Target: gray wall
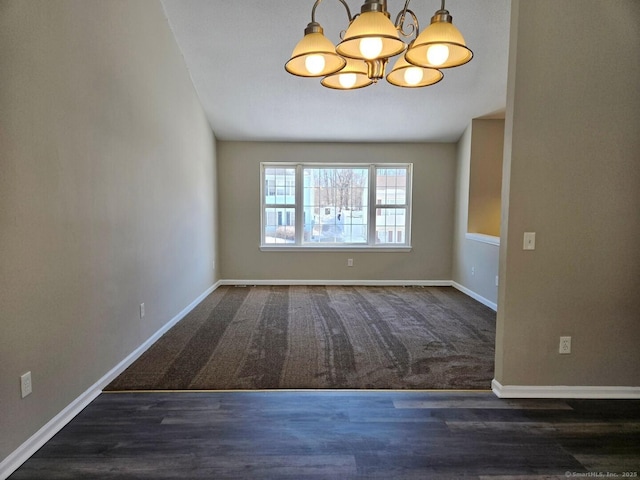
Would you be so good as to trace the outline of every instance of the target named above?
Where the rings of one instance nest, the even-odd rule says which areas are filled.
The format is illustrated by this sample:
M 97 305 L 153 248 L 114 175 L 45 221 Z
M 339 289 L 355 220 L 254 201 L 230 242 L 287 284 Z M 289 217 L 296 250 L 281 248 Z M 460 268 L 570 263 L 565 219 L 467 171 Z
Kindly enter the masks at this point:
M 0 282 L 0 460 L 9 454 L 214 283 L 215 221 L 215 142 L 159 2 L 141 1 L 30 1 L 0 2 Z M 29 370 L 33 377 L 33 394 L 21 400 L 19 376 Z M 139 303 L 146 303 L 146 318 L 139 319 Z
M 513 2 L 505 142 L 503 212 L 496 356 L 496 379 L 504 385 L 640 386 L 640 207 L 640 64 L 637 51 L 640 44 L 640 3 L 635 0 L 603 1 L 540 0 Z M 558 355 L 558 345 L 560 335 L 573 337 L 572 355 Z M 524 231 L 536 231 L 536 251 L 522 251 Z
M 218 145 L 220 220 L 220 234 L 221 278 L 239 280 L 451 280 L 451 271 L 455 172 L 455 144 L 355 144 L 253 143 L 220 141 Z M 413 204 L 412 251 L 408 253 L 338 252 L 263 252 L 259 250 L 260 236 L 260 162 L 352 162 L 368 164 L 375 162 L 413 162 Z M 347 267 L 347 258 L 354 258 L 354 268 Z
M 492 303 L 496 306 L 498 289 L 495 284 L 495 278 L 498 273 L 499 247 L 467 238 L 470 196 L 471 171 L 476 161 L 475 167 L 495 172 L 493 167 L 497 162 L 501 165 L 502 149 L 496 150 L 496 146 L 502 146 L 504 134 L 504 120 L 473 120 L 457 144 L 456 206 L 455 211 L 455 224 L 452 280 Z M 486 183 L 491 184 L 496 180 L 490 176 Z M 486 168 L 488 164 L 491 168 Z

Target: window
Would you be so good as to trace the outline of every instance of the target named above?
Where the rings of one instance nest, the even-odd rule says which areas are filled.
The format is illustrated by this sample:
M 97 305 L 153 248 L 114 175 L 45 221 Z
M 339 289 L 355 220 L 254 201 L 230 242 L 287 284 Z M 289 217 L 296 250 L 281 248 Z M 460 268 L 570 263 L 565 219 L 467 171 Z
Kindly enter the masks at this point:
M 278 164 L 262 163 L 261 170 L 262 246 L 295 247 L 366 247 L 410 247 L 411 189 L 411 164 L 359 165 Z
M 267 244 L 278 243 L 291 243 L 295 241 L 295 200 L 296 168 L 276 167 L 263 168 L 263 181 L 264 189 L 262 194 L 264 234 L 263 243 Z

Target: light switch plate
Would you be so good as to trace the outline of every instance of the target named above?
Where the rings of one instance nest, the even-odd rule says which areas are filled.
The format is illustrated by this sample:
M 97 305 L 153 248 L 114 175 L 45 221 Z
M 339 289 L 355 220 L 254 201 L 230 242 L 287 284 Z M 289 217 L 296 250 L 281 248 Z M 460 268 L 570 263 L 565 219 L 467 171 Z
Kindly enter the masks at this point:
M 535 250 L 535 232 L 524 232 L 523 246 L 523 250 Z

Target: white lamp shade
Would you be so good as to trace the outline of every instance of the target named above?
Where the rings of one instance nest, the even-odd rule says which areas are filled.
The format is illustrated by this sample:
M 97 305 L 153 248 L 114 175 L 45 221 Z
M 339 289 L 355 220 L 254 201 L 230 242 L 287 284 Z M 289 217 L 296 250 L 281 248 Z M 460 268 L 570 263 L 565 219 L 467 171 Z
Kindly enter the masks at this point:
M 400 87 L 411 88 L 415 88 L 429 86 L 439 82 L 444 76 L 442 72 L 436 69 L 415 66 L 407 62 L 403 56 L 397 60 L 392 70 L 386 77 L 387 81 L 392 84 Z
M 322 77 L 336 72 L 343 68 L 346 63 L 345 59 L 336 53 L 333 43 L 329 40 L 321 33 L 308 33 L 303 38 L 296 46 L 289 61 L 285 65 L 285 69 L 291 74 L 304 77 Z M 312 68 L 313 64 L 318 68 Z
M 388 17 L 384 14 L 380 12 L 366 12 L 359 14 L 350 25 L 345 33 L 343 41 L 338 44 L 336 48 L 337 53 L 345 57 L 364 60 L 370 60 L 378 58 L 386 58 L 394 56 L 404 51 L 406 45 L 399 37 L 397 29 Z M 382 44 L 376 56 L 367 56 L 363 51 L 366 50 L 366 45 L 361 44 L 361 40 L 369 41 L 369 39 L 379 39 Z
M 329 88 L 341 90 L 353 90 L 371 85 L 373 81 L 367 77 L 367 66 L 365 61 L 347 58 L 346 66 L 341 70 L 333 74 L 326 76 L 321 82 L 322 85 Z
M 435 21 L 430 24 L 416 39 L 406 52 L 405 57 L 409 63 L 418 66 L 429 68 L 435 68 L 439 69 L 459 66 L 468 62 L 472 59 L 473 55 L 472 51 L 467 47 L 464 39 L 461 33 L 452 23 L 443 21 Z

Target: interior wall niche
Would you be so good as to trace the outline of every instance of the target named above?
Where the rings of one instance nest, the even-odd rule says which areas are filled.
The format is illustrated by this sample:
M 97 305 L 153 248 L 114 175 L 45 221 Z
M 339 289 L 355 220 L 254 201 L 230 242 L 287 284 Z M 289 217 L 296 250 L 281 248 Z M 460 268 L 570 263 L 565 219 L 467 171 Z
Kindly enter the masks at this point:
M 473 119 L 472 124 L 468 215 L 467 233 L 485 235 L 500 238 L 502 173 L 504 134 L 504 119 Z

